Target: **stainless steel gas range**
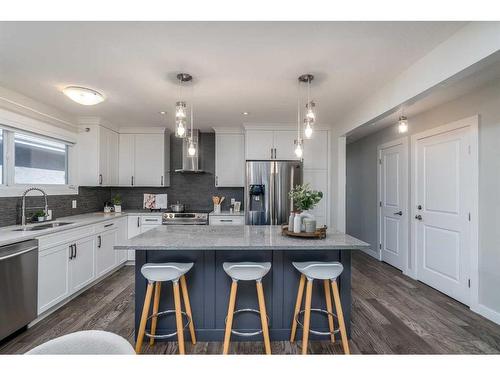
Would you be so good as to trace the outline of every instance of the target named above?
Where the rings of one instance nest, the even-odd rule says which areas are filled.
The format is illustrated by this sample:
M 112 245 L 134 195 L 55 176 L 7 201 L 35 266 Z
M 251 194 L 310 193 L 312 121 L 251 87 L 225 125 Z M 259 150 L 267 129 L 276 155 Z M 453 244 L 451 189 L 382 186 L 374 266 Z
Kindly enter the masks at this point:
M 165 212 L 162 216 L 162 224 L 165 225 L 208 225 L 208 213 L 190 212 L 177 213 L 175 212 Z

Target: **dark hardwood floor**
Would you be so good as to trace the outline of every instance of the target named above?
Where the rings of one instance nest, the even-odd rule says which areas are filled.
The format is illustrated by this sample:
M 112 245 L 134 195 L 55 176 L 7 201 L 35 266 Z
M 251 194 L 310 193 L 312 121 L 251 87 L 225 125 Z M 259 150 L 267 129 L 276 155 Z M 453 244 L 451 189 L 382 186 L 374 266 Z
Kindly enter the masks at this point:
M 463 354 L 500 353 L 500 326 L 493 323 L 470 311 L 467 307 L 431 288 L 405 276 L 399 271 L 360 252 L 355 252 L 352 261 L 353 313 L 351 349 L 352 353 L 371 354 Z M 114 332 L 133 342 L 134 284 L 133 267 L 125 267 L 91 288 L 33 327 L 0 346 L 0 354 L 22 353 L 54 337 L 81 330 L 96 329 Z M 186 344 L 186 353 L 199 354 L 219 354 L 222 349 L 221 343 L 201 342 L 194 345 Z M 263 345 L 259 342 L 234 342 L 231 348 L 231 353 L 250 354 L 263 353 Z M 324 341 L 311 342 L 310 352 L 316 354 L 342 353 L 340 345 Z M 300 354 L 301 346 L 300 340 L 296 345 L 288 342 L 272 342 L 273 354 Z M 172 354 L 177 352 L 177 344 L 158 342 L 154 347 L 144 344 L 144 353 Z

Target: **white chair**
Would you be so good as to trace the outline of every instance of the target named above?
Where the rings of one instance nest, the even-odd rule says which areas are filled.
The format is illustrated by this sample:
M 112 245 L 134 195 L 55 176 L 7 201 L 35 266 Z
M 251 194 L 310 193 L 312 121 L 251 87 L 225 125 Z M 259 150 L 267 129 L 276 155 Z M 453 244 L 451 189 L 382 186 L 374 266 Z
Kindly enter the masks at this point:
M 271 262 L 258 263 L 254 262 L 238 262 L 240 263 L 224 262 L 223 267 L 224 271 L 232 278 L 232 282 L 229 302 L 228 313 L 226 319 L 225 333 L 223 350 L 223 354 L 228 354 L 231 334 L 242 336 L 254 336 L 262 333 L 264 340 L 266 354 L 271 354 L 271 350 L 268 325 L 268 317 L 266 312 L 265 301 L 262 284 L 262 278 L 268 273 L 271 268 Z M 237 291 L 237 286 L 239 281 L 255 281 L 259 305 L 259 310 L 247 308 L 234 311 Z M 253 332 L 242 332 L 232 329 L 233 319 L 234 315 L 243 312 L 248 312 L 260 314 L 262 330 Z
M 350 353 L 347 336 L 338 286 L 337 279 L 343 271 L 343 267 L 341 263 L 337 262 L 292 262 L 293 265 L 301 274 L 292 324 L 290 341 L 294 342 L 297 328 L 297 325 L 303 326 L 302 354 L 307 354 L 309 333 L 313 333 L 319 335 L 329 335 L 333 343 L 335 340 L 335 334 L 340 332 L 342 343 L 345 355 Z M 323 280 L 326 304 L 326 310 L 311 308 L 311 304 L 313 283 L 315 279 L 319 280 Z M 329 328 L 329 332 L 314 331 L 310 329 L 310 321 L 311 311 L 322 313 L 328 315 Z M 305 310 L 300 310 L 302 303 L 305 281 L 307 279 L 306 295 L 305 300 Z M 332 288 L 336 314 L 333 314 L 330 287 L 330 283 Z M 334 330 L 334 317 L 338 319 L 339 329 Z M 299 316 L 304 314 L 304 322 L 300 323 Z
M 171 337 L 177 335 L 180 354 L 185 354 L 184 335 L 184 329 L 189 326 L 192 344 L 196 344 L 196 338 L 185 274 L 193 267 L 194 263 L 147 263 L 142 266 L 141 271 L 142 275 L 148 280 L 148 284 L 139 327 L 136 344 L 136 353 L 140 354 L 143 341 L 145 335 L 150 338 L 150 345 L 152 346 L 156 338 L 160 339 Z M 161 283 L 170 280 L 173 284 L 174 301 L 175 309 L 158 312 L 159 307 L 161 288 Z M 165 335 L 156 335 L 157 318 L 160 316 L 166 315 L 175 313 L 176 321 L 176 331 Z M 152 315 L 148 317 L 153 290 L 154 289 L 154 294 L 153 311 Z M 181 304 L 180 290 L 181 288 L 186 311 L 182 311 Z M 151 318 L 151 328 L 150 333 L 145 332 L 147 321 Z M 187 323 L 183 326 L 182 316 L 187 317 Z
M 27 355 L 76 355 L 74 354 L 90 355 L 107 354 L 105 355 L 117 354 L 126 355 L 135 354 L 134 349 L 129 342 L 120 336 L 109 332 L 94 330 L 82 331 L 69 334 L 56 338 L 38 346 L 25 353 Z

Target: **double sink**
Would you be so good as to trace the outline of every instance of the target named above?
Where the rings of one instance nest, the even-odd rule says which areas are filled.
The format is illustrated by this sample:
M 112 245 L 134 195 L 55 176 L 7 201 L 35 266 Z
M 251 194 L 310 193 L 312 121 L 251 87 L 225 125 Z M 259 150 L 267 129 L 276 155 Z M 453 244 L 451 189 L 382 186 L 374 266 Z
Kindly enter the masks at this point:
M 15 229 L 13 230 L 16 231 L 36 231 L 48 229 L 55 228 L 66 225 L 72 224 L 72 222 L 50 222 L 52 223 L 48 223 L 31 226 L 27 226 L 23 228 Z

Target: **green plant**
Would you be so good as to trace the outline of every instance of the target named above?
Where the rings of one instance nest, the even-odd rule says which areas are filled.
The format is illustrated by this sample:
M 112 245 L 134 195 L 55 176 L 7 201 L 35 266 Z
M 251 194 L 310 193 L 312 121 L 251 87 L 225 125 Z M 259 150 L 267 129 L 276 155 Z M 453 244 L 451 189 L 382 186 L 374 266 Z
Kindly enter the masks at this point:
M 42 210 L 38 210 L 40 211 L 36 211 L 33 216 L 33 218 L 44 217 L 46 216 L 45 212 Z
M 121 194 L 116 194 L 112 199 L 112 201 L 113 205 L 118 206 L 120 206 L 122 203 L 122 199 L 120 195 Z
M 323 194 L 321 191 L 317 191 L 310 189 L 310 184 L 306 184 L 302 185 L 297 185 L 289 192 L 289 196 L 293 201 L 296 208 L 302 211 L 309 210 L 313 208 L 319 203 L 323 196 Z

